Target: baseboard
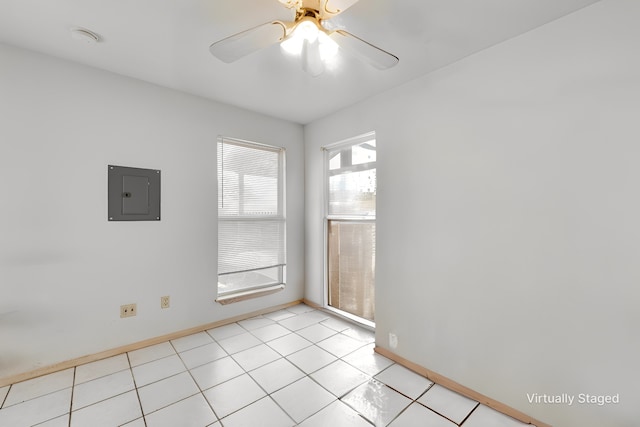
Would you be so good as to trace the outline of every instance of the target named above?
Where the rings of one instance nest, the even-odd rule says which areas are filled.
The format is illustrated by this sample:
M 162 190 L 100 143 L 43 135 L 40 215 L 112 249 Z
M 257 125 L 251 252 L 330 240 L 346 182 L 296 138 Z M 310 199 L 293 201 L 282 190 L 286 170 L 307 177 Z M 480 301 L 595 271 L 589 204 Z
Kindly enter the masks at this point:
M 96 353 L 72 359 L 36 369 L 31 371 L 13 375 L 0 379 L 0 387 L 6 386 L 77 366 L 114 356 L 171 340 L 179 338 L 210 329 L 243 320 L 260 315 L 287 308 L 303 302 L 301 299 L 295 301 L 237 316 L 160 336 Z
M 303 298 L 301 302 L 315 309 L 319 309 L 322 310 L 323 308 L 321 305 L 317 304 L 316 303 L 306 299 L 307 298 Z
M 532 424 L 538 427 L 553 427 L 541 421 L 535 419 L 517 410 L 462 385 L 444 376 L 419 365 L 404 358 L 382 347 L 376 346 L 374 350 L 381 355 L 388 358 L 401 365 L 425 377 L 431 381 L 476 401 L 482 404 L 527 424 Z

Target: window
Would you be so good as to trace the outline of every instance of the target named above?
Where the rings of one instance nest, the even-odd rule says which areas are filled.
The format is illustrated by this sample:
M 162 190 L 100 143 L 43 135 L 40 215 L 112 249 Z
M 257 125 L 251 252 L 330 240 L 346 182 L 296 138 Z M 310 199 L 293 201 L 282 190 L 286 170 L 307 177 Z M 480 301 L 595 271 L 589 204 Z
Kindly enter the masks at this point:
M 282 288 L 285 282 L 285 231 L 286 227 L 284 211 L 284 149 L 280 148 L 226 138 L 220 138 L 217 145 L 218 171 L 218 302 L 229 302 L 240 296 L 256 296 L 269 291 Z
M 327 273 L 328 305 L 342 311 L 372 322 L 374 321 L 375 272 L 376 212 L 376 189 L 377 185 L 376 168 L 376 143 L 374 134 L 368 134 L 326 148 L 327 202 L 326 228 L 327 232 Z

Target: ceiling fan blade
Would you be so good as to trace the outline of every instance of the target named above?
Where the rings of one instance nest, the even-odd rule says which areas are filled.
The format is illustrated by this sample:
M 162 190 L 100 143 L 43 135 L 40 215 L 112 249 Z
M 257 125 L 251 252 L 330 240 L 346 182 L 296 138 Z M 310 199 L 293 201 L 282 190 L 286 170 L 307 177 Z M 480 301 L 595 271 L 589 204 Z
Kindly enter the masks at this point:
M 396 56 L 377 47 L 344 30 L 336 30 L 330 34 L 330 38 L 334 40 L 341 48 L 351 53 L 375 67 L 381 70 L 387 69 L 396 65 L 400 61 Z
M 286 27 L 284 23 L 279 21 L 272 21 L 241 32 L 213 43 L 209 48 L 211 54 L 224 62 L 229 63 L 233 62 L 249 54 L 283 40 L 286 34 Z
M 343 12 L 350 7 L 360 0 L 323 0 L 324 5 L 322 13 L 328 15 L 328 17 L 332 17 L 337 15 Z

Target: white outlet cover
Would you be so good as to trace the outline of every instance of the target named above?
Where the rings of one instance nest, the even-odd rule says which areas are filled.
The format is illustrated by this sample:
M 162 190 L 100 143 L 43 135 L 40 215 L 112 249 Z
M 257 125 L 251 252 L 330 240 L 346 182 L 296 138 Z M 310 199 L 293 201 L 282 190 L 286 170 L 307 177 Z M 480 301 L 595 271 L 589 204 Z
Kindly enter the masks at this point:
M 389 346 L 393 349 L 397 348 L 398 342 L 398 340 L 397 335 L 393 333 L 389 333 Z

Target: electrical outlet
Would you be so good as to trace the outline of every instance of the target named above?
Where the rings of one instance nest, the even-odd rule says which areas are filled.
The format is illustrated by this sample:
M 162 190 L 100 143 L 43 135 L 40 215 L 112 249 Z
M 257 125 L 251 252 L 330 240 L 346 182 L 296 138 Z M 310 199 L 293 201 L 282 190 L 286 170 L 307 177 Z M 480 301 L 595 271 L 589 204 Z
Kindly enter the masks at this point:
M 137 312 L 137 307 L 135 303 L 133 304 L 121 305 L 120 308 L 120 317 L 122 318 L 136 316 Z
M 398 345 L 398 339 L 397 335 L 393 333 L 389 333 L 389 345 L 391 349 L 396 349 Z
M 170 306 L 170 296 L 162 296 L 161 299 L 161 304 L 160 304 L 162 309 L 169 308 Z

